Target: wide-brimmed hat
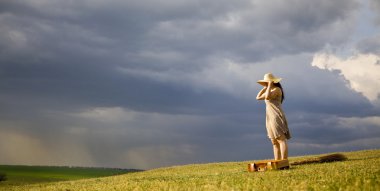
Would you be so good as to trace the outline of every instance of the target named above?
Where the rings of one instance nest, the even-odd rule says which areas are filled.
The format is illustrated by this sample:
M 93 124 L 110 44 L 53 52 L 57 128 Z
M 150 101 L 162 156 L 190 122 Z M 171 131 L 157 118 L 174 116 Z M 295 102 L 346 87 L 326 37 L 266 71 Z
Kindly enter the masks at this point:
M 275 83 L 277 83 L 281 81 L 283 79 L 281 78 L 276 78 L 272 73 L 268 73 L 264 75 L 264 79 L 262 80 L 258 80 L 257 83 L 259 83 L 259 84 L 264 86 L 267 85 L 268 82 L 273 81 Z

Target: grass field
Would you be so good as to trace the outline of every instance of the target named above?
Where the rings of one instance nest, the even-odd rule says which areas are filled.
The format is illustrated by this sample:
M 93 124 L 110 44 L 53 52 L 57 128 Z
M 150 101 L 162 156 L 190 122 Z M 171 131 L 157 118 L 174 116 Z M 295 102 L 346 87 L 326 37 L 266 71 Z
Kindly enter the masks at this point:
M 26 185 L 30 184 L 52 182 L 84 179 L 109 176 L 123 174 L 135 171 L 135 170 L 122 169 L 102 168 L 95 168 L 73 167 L 60 167 L 38 166 L 24 166 L 4 165 L 0 165 L 0 173 L 6 174 L 7 181 L 0 182 L 0 190 L 2 187 L 17 186 Z
M 67 191 L 72 190 L 356 190 L 375 191 L 380 190 L 380 150 L 368 150 L 343 153 L 348 157 L 348 161 L 294 166 L 287 170 L 247 173 L 247 163 L 253 161 L 232 162 L 201 164 L 193 164 L 182 166 L 177 166 L 165 168 L 161 168 L 140 172 L 100 178 L 94 178 L 71 181 L 31 184 L 17 186 L 5 185 L 0 184 L 0 190 L 63 190 Z M 294 157 L 290 158 L 290 162 L 302 160 L 313 156 L 307 156 L 303 157 Z

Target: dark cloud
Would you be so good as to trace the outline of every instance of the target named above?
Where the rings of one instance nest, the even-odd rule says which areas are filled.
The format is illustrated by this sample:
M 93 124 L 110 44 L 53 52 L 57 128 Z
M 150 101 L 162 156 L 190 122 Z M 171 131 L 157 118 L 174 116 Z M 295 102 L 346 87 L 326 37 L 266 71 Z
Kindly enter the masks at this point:
M 354 1 L 345 2 L 335 1 L 330 3 L 325 1 L 321 2 L 317 1 L 313 2 L 297 1 L 292 2 L 298 6 L 287 6 L 289 2 L 257 1 L 253 2 L 238 10 L 228 10 L 223 12 L 223 14 L 214 14 L 210 17 L 199 19 L 192 18 L 167 20 L 158 23 L 152 30 L 149 41 L 153 42 L 153 46 L 166 47 L 167 44 L 174 44 L 179 45 L 169 47 L 178 50 L 192 50 L 198 56 L 221 56 L 225 55 L 237 59 L 253 61 L 266 60 L 274 55 L 291 54 L 296 54 L 300 52 L 312 52 L 318 50 L 326 44 L 324 43 L 337 44 L 341 43 L 348 38 L 339 34 L 344 31 L 349 31 L 354 26 L 349 22 L 358 6 Z
M 333 44 L 340 43 L 348 39 L 339 32 L 346 31 L 353 27 L 349 22 L 358 5 L 354 1 L 314 2 L 294 1 L 297 6 L 289 6 L 284 2 L 256 2 L 238 1 L 221 3 L 220 1 L 184 2 L 178 3 L 164 1 L 158 4 L 149 2 L 133 3 L 129 1 L 123 2 L 74 3 L 54 1 L 50 3 L 40 4 L 34 2 L 24 3 L 13 1 L 4 4 L 3 20 L 6 24 L 2 32 L 8 41 L 3 41 L 8 53 L 14 43 L 18 55 L 21 48 L 36 59 L 51 56 L 55 58 L 70 53 L 79 56 L 87 55 L 85 62 L 95 61 L 101 57 L 111 63 L 125 64 L 129 67 L 164 67 L 171 62 L 166 59 L 153 63 L 143 54 L 148 52 L 162 55 L 166 53 L 177 53 L 183 59 L 172 62 L 171 66 L 184 62 L 183 66 L 187 68 L 195 64 L 205 64 L 205 58 L 212 56 L 220 57 L 225 55 L 233 58 L 252 61 L 266 59 L 276 55 L 304 52 L 312 52 L 318 50 L 327 43 Z M 94 60 L 86 60 L 94 56 Z M 163 61 L 166 65 L 160 66 Z
M 380 2 L 376 0 L 369 0 L 368 2 L 364 2 L 364 5 L 369 7 L 369 9 L 373 11 L 367 11 L 363 10 L 362 16 L 365 17 L 366 21 L 366 25 L 362 25 L 361 27 L 365 29 L 371 28 L 372 30 L 370 34 L 364 38 L 360 39 L 359 40 L 355 48 L 359 50 L 362 53 L 379 55 L 380 53 L 380 34 L 379 36 L 380 28 Z M 364 32 L 368 32 L 368 29 L 367 31 Z
M 379 143 L 373 138 L 378 135 L 376 124 L 370 123 L 361 126 L 357 123 L 373 119 L 367 116 L 375 116 L 379 109 L 361 95 L 347 87 L 345 81 L 336 73 L 320 70 L 310 65 L 313 53 L 322 49 L 328 44 L 340 46 L 350 40 L 350 32 L 355 26 L 355 17 L 360 4 L 353 0 L 323 1 L 230 1 L 137 1 L 30 1 L 0 2 L 0 145 L 10 145 L 0 147 L 0 162 L 10 164 L 35 164 L 101 166 L 136 168 L 149 168 L 187 163 L 272 158 L 271 146 L 265 131 L 265 105 L 253 99 L 260 87 L 254 82 L 270 71 L 285 79 L 283 83 L 286 94 L 284 105 L 294 137 L 291 141 L 291 154 L 304 154 L 310 144 L 317 145 L 320 150 L 343 149 L 348 147 L 340 146 L 331 149 L 331 145 L 360 140 L 373 140 L 365 147 L 353 142 L 351 148 L 367 148 Z M 374 48 L 363 41 L 363 51 Z M 367 133 L 374 129 L 373 134 Z
M 363 53 L 372 54 L 370 53 L 379 55 L 380 53 L 380 35 L 375 35 L 375 36 L 364 39 L 357 43 L 357 49 L 361 51 Z
M 368 3 L 369 1 L 369 5 L 368 5 L 373 12 L 372 12 L 374 16 L 374 22 L 378 25 L 376 26 L 380 26 L 380 2 L 376 0 L 369 0 Z

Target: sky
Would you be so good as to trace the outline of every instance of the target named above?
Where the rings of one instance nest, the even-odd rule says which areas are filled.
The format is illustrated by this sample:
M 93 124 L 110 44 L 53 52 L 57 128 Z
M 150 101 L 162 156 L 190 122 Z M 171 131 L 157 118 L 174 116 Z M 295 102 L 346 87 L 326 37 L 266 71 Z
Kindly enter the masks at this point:
M 80 166 L 148 169 L 169 166 L 198 163 L 257 160 L 273 158 L 272 146 L 265 129 L 265 103 L 254 99 L 261 86 L 255 82 L 271 71 L 276 77 L 281 77 L 285 95 L 283 106 L 292 136 L 289 142 L 289 155 L 293 156 L 380 148 L 380 0 L 292 0 L 286 1 L 276 0 L 91 0 L 62 1 L 56 0 L 1 0 L 0 5 L 0 164 Z

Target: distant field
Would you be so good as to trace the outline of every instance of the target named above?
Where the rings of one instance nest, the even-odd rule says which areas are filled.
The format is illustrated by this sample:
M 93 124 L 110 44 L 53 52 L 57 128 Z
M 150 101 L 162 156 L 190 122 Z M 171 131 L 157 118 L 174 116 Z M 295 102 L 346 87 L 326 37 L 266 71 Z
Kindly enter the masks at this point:
M 130 172 L 137 171 L 135 170 L 122 169 L 102 168 L 95 168 L 73 167 L 59 167 L 37 166 L 26 166 L 4 165 L 0 165 L 0 173 L 6 173 L 7 180 L 0 183 L 0 188 L 15 185 L 23 185 L 39 183 L 50 182 L 63 181 L 83 179 L 101 177 L 123 174 Z
M 16 190 L 41 191 L 60 190 L 64 191 L 85 190 L 118 190 L 122 191 L 127 190 L 201 190 L 209 191 L 230 190 L 274 190 L 279 191 L 284 190 L 347 190 L 380 191 L 380 150 L 364 150 L 366 151 L 347 152 L 343 153 L 348 157 L 348 161 L 293 166 L 288 170 L 257 172 L 251 173 L 247 172 L 247 164 L 253 161 L 228 162 L 204 164 L 192 164 L 181 166 L 176 166 L 165 168 L 161 168 L 134 173 L 129 173 L 121 175 L 98 178 L 94 178 L 70 181 L 43 183 L 16 186 L 6 185 L 0 186 L 0 190 Z M 310 158 L 315 156 L 290 157 L 290 162 L 297 161 Z

